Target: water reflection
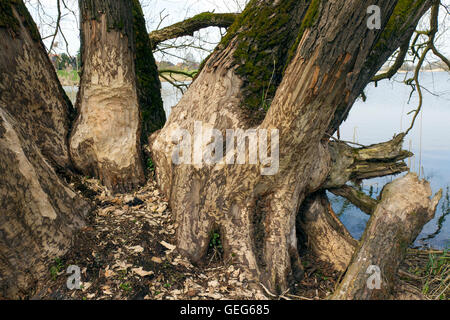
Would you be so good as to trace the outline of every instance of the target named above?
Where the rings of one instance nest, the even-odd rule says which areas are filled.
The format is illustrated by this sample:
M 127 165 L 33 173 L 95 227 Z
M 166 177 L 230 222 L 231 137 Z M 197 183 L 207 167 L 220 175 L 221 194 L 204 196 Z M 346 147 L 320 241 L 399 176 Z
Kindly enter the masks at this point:
M 421 83 L 425 87 L 423 112 L 419 117 L 413 130 L 405 139 L 405 148 L 412 151 L 416 156 L 407 160 L 410 169 L 431 182 L 433 192 L 443 189 L 444 195 L 433 220 L 427 224 L 415 242 L 415 246 L 428 246 L 440 249 L 448 248 L 450 244 L 449 191 L 450 181 L 450 74 L 443 72 L 423 73 L 421 77 Z M 410 88 L 396 81 L 388 82 L 378 83 L 378 89 L 372 85 L 365 91 L 368 98 L 366 102 L 358 101 L 352 110 L 347 120 L 341 128 L 341 138 L 367 145 L 391 139 L 395 134 L 406 130 L 410 126 L 412 115 L 406 115 L 417 107 L 418 99 L 414 94 L 408 104 Z M 342 213 L 340 218 L 354 237 L 360 238 L 364 230 L 369 217 L 352 205 L 347 203 L 341 198 L 330 195 L 334 210 Z M 364 181 L 363 190 L 367 193 L 371 191 L 377 196 L 385 184 L 391 181 L 396 177 L 388 177 Z M 403 79 L 403 75 L 399 75 L 399 80 Z

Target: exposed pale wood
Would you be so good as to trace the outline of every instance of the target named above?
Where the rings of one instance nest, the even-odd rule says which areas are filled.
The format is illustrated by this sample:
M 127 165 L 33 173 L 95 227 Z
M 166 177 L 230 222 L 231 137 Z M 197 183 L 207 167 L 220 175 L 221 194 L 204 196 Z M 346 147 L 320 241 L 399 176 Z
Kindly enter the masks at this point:
M 442 195 L 442 190 L 430 200 L 432 193 L 428 182 L 419 180 L 416 174 L 410 173 L 385 186 L 382 192 L 381 199 L 368 223 L 366 230 L 355 253 L 344 277 L 331 299 L 355 299 L 359 300 L 378 299 L 389 299 L 393 293 L 395 277 L 400 264 L 404 258 L 408 247 L 419 234 L 425 224 L 433 218 L 437 206 Z M 377 266 L 380 270 L 381 284 L 379 290 L 368 287 L 369 274 L 367 272 L 370 266 Z
M 144 174 L 141 156 L 140 137 L 140 117 L 135 68 L 132 7 L 132 3 L 122 0 L 113 3 L 100 1 L 84 0 L 81 4 L 82 20 L 81 25 L 82 41 L 82 54 L 83 64 L 79 94 L 77 101 L 78 116 L 71 135 L 70 148 L 72 158 L 77 168 L 86 175 L 99 178 L 112 192 L 120 192 L 130 190 L 144 182 Z M 117 27 L 122 22 L 122 28 Z
M 48 268 L 52 260 L 65 254 L 70 247 L 73 233 L 84 225 L 84 217 L 90 209 L 89 204 L 73 191 L 68 186 L 58 174 L 70 170 L 71 166 L 69 158 L 67 138 L 72 107 L 57 79 L 56 74 L 29 13 L 22 1 L 3 1 L 1 10 L 10 9 L 17 24 L 14 28 L 0 26 L 0 214 L 0 298 L 26 298 L 39 285 L 39 281 L 48 273 Z
M 153 136 L 151 146 L 157 169 L 158 182 L 168 197 L 179 226 L 177 230 L 177 247 L 192 260 L 199 261 L 204 255 L 208 246 L 210 233 L 213 228 L 220 228 L 226 256 L 231 257 L 255 278 L 273 292 L 287 287 L 289 279 L 301 274 L 298 257 L 295 221 L 299 207 L 307 195 L 324 185 L 329 169 L 328 144 L 323 139 L 338 105 L 349 98 L 360 85 L 351 75 L 360 72 L 382 30 L 367 30 L 366 21 L 358 14 L 367 10 L 366 3 L 356 1 L 320 2 L 316 12 L 318 17 L 333 16 L 334 19 L 320 19 L 320 29 L 313 25 L 301 32 L 298 47 L 279 87 L 265 119 L 256 129 L 278 129 L 280 134 L 280 169 L 275 176 L 260 176 L 260 162 L 256 165 L 174 165 L 171 160 L 175 144 L 171 138 L 177 128 L 186 129 L 193 137 L 194 121 L 202 121 L 204 126 L 222 131 L 226 129 L 246 129 L 251 126 L 240 103 L 243 99 L 240 91 L 243 81 L 235 72 L 234 49 L 242 39 L 237 36 L 229 40 L 224 48 L 216 50 L 178 105 L 174 108 L 167 124 L 159 133 Z M 390 14 L 396 5 L 395 1 L 381 0 L 376 2 L 386 14 Z M 379 172 L 378 168 L 359 168 L 360 177 L 370 176 L 371 172 Z M 257 8 L 266 2 L 251 2 L 257 15 Z M 346 32 L 341 32 L 343 25 L 347 26 Z M 251 24 L 242 28 L 251 28 Z
M 323 187 L 328 189 L 339 188 L 343 186 L 350 181 L 358 182 L 364 179 L 379 177 L 398 174 L 409 170 L 404 160 L 414 155 L 410 152 L 403 149 L 404 134 L 399 134 L 390 141 L 360 148 L 353 148 L 344 143 L 338 142 L 334 142 L 330 143 L 330 152 L 333 164 L 327 180 Z
M 333 211 L 325 193 L 322 191 L 311 195 L 306 199 L 299 212 L 300 218 L 300 227 L 306 235 L 306 241 L 307 249 L 319 260 L 327 263 L 333 267 L 336 271 L 343 272 L 347 269 L 355 249 L 359 243 L 350 234 Z

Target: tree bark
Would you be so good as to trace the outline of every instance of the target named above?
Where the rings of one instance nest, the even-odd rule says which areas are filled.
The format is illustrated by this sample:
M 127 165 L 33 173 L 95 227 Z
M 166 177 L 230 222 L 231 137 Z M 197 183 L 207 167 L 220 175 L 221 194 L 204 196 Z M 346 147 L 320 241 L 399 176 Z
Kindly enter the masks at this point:
M 389 20 L 376 44 L 373 47 L 369 56 L 364 63 L 364 65 L 358 72 L 354 72 L 348 75 L 354 80 L 356 85 L 351 95 L 345 100 L 341 101 L 337 108 L 328 130 L 328 134 L 332 136 L 347 118 L 352 107 L 357 98 L 360 97 L 367 85 L 375 76 L 388 59 L 397 49 L 405 44 L 412 37 L 421 18 L 432 6 L 434 0 L 398 0 L 393 13 L 389 15 L 382 11 L 383 19 Z
M 161 93 L 161 83 L 159 79 L 158 69 L 153 55 L 151 42 L 149 41 L 143 12 L 139 0 L 133 0 L 133 21 L 135 48 L 135 65 L 137 81 L 137 92 L 139 99 L 139 105 L 140 109 L 142 126 L 141 131 L 141 144 L 148 144 L 148 136 L 152 133 L 162 128 L 167 120 L 163 104 Z
M 238 15 L 235 13 L 220 13 L 204 12 L 193 17 L 159 30 L 152 31 L 149 35 L 153 48 L 162 42 L 173 39 L 185 36 L 193 36 L 194 33 L 204 28 L 213 27 L 228 28 L 234 23 Z
M 326 262 L 335 270 L 339 272 L 343 272 L 347 269 L 358 243 L 350 234 L 334 212 L 326 194 L 323 190 L 309 196 L 304 202 L 299 212 L 299 228 L 300 232 L 304 233 L 306 248 L 312 255 L 320 261 Z
M 0 297 L 13 298 L 25 298 L 31 290 L 35 289 L 40 279 L 47 273 L 50 261 L 65 254 L 71 244 L 73 232 L 84 225 L 84 218 L 90 208 L 87 202 L 69 188 L 57 173 L 67 173 L 71 166 L 68 149 L 69 120 L 73 112 L 71 104 L 58 81 L 56 74 L 39 36 L 37 28 L 22 1 L 2 1 L 0 5 L 0 183 L 0 205 L 2 209 L 0 216 Z
M 352 105 L 361 90 L 373 77 L 355 77 L 364 69 L 387 24 L 387 18 L 381 30 L 368 30 L 366 23 L 366 4 L 356 1 L 325 2 L 321 1 L 291 2 L 286 0 L 277 2 L 251 1 L 246 9 L 229 30 L 227 36 L 205 64 L 203 69 L 181 101 L 173 110 L 169 121 L 161 132 L 152 137 L 152 151 L 157 167 L 158 182 L 169 199 L 178 224 L 177 236 L 178 248 L 196 263 L 206 254 L 211 230 L 220 228 L 226 255 L 248 270 L 254 280 L 264 282 L 271 291 L 282 290 L 288 286 L 288 279 L 301 273 L 297 249 L 295 222 L 299 208 L 305 198 L 323 187 L 331 169 L 326 133 L 332 124 L 332 120 L 342 103 Z M 278 174 L 264 177 L 260 174 L 263 164 L 251 165 L 206 165 L 201 163 L 174 165 L 172 156 L 176 143 L 172 139 L 177 129 L 182 128 L 194 136 L 195 121 L 201 121 L 204 127 L 219 129 L 224 135 L 225 129 L 279 129 L 280 164 Z M 398 1 L 375 1 L 386 16 L 390 17 Z M 278 27 L 287 21 L 291 24 L 287 33 Z M 379 55 L 388 57 L 387 52 L 394 49 L 387 47 Z M 277 26 L 278 33 L 273 32 L 268 26 Z M 206 135 L 204 146 L 211 140 L 211 136 Z M 269 93 L 256 101 L 263 92 Z M 231 152 L 226 157 L 233 157 L 235 153 Z
M 339 196 L 344 197 L 367 214 L 372 215 L 379 201 L 346 184 L 349 182 L 358 183 L 369 176 L 373 178 L 398 174 L 409 170 L 403 160 L 413 154 L 402 149 L 405 134 L 400 134 L 389 141 L 365 147 L 353 148 L 343 142 L 339 141 L 329 143 L 329 152 L 331 156 L 331 168 L 328 172 L 328 176 L 320 191 L 310 195 L 301 206 L 298 219 L 299 223 L 299 229 L 305 236 L 306 248 L 319 260 L 326 262 L 338 272 L 345 272 L 358 242 L 354 240 L 332 210 L 331 205 L 325 192 L 327 190 Z
M 259 77 L 266 82 L 259 81 L 259 85 L 268 87 L 273 73 L 273 84 L 279 84 L 288 54 L 289 48 L 285 43 L 294 43 L 296 32 L 307 9 L 303 2 L 289 1 L 275 3 L 262 1 L 252 1 L 235 24 L 229 29 L 227 38 L 220 44 L 180 102 L 172 111 L 169 121 L 160 133 L 152 137 L 152 156 L 156 164 L 158 181 L 163 191 L 170 199 L 171 206 L 179 227 L 177 233 L 178 249 L 185 254 L 194 262 L 199 262 L 207 252 L 211 231 L 220 228 L 226 254 L 248 271 L 250 280 L 259 278 L 259 268 L 265 264 L 265 257 L 263 253 L 265 230 L 264 224 L 269 222 L 270 217 L 264 218 L 267 200 L 261 195 L 247 197 L 257 180 L 252 177 L 245 178 L 246 171 L 252 175 L 257 171 L 256 167 L 246 165 L 242 166 L 208 166 L 174 165 L 172 161 L 173 148 L 172 135 L 179 128 L 186 129 L 193 135 L 195 121 L 202 121 L 205 126 L 223 131 L 227 129 L 248 129 L 258 116 L 260 106 L 245 103 L 255 83 L 249 80 Z M 292 242 L 283 262 L 291 266 L 291 253 L 293 264 L 301 271 L 296 246 L 296 239 L 292 238 Z M 265 32 L 258 38 L 252 38 L 252 28 Z M 247 69 L 251 62 L 259 57 L 260 61 L 254 69 Z M 246 57 L 239 54 L 251 47 L 255 48 Z M 257 232 L 264 236 L 262 241 L 257 241 Z M 289 224 L 295 229 L 295 217 Z M 273 70 L 273 59 L 277 60 L 276 68 Z M 237 167 L 242 167 L 242 171 L 236 171 Z M 266 263 L 267 270 L 272 267 Z M 257 17 L 262 12 L 264 16 Z
M 138 1 L 82 0 L 80 4 L 81 15 L 82 71 L 80 89 L 77 101 L 78 115 L 71 138 L 71 154 L 76 167 L 86 175 L 97 177 L 113 192 L 123 192 L 132 189 L 144 182 L 141 144 L 147 141 L 141 138 L 141 133 L 145 136 L 163 126 L 165 118 L 160 92 L 160 84 L 157 71 L 140 6 Z
M 331 299 L 346 300 L 388 299 L 392 297 L 395 278 L 400 264 L 404 258 L 408 247 L 419 234 L 425 224 L 433 218 L 437 206 L 442 195 L 442 190 L 431 200 L 432 192 L 428 182 L 420 181 L 415 174 L 411 173 L 386 185 L 382 192 L 381 200 L 370 220 L 359 246 L 356 251 L 345 275 Z M 370 274 L 376 272 L 376 267 L 380 272 L 380 284 L 376 285 L 376 279 L 369 278 Z

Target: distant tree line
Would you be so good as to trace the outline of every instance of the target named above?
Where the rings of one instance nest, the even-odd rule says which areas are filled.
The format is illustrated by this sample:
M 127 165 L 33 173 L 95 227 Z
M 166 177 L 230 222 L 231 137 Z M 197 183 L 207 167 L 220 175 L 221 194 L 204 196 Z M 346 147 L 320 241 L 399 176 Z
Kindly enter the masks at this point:
M 77 70 L 77 67 L 80 60 L 80 53 L 79 53 L 75 56 L 72 57 L 65 53 L 61 53 L 63 54 L 50 54 L 49 57 L 55 68 L 55 69 L 60 70 L 72 69 Z

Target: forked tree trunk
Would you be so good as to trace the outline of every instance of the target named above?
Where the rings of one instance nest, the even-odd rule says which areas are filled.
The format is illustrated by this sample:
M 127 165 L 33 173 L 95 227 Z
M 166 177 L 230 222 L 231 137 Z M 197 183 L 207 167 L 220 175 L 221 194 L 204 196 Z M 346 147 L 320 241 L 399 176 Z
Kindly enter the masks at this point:
M 302 273 L 298 256 L 295 223 L 298 210 L 305 197 L 321 188 L 325 183 L 331 165 L 326 135 L 333 126 L 335 112 L 352 105 L 365 86 L 383 63 L 398 46 L 392 43 L 392 31 L 387 36 L 383 30 L 396 5 L 397 1 L 375 1 L 383 12 L 384 22 L 382 30 L 368 30 L 366 23 L 367 4 L 359 1 L 338 1 L 332 2 L 316 1 L 298 2 L 285 0 L 276 2 L 252 1 L 230 29 L 227 36 L 205 65 L 202 71 L 178 105 L 173 109 L 169 121 L 160 133 L 152 137 L 152 153 L 157 166 L 158 180 L 163 190 L 168 196 L 179 227 L 177 231 L 178 248 L 195 262 L 202 259 L 207 250 L 211 231 L 216 228 L 221 230 L 226 255 L 242 266 L 258 281 L 263 281 L 272 291 L 288 287 L 288 278 Z M 250 165 L 210 165 L 195 163 L 176 165 L 171 161 L 176 142 L 177 129 L 184 129 L 194 138 L 195 121 L 201 121 L 204 128 L 218 129 L 225 138 L 225 129 L 279 129 L 280 166 L 277 174 L 270 176 L 260 175 L 264 164 Z M 420 14 L 406 21 L 398 18 L 394 22 L 408 29 L 416 25 Z M 420 1 L 414 8 L 414 13 L 427 11 L 427 1 Z M 215 139 L 205 133 L 203 145 L 207 145 Z M 199 150 L 194 147 L 193 158 L 198 160 Z M 286 22 L 290 23 L 287 34 L 282 27 Z M 377 48 L 381 37 L 383 44 L 382 49 Z M 231 150 L 226 157 L 236 156 Z
M 70 189 L 57 173 L 71 168 L 68 149 L 69 121 L 73 112 L 71 104 L 58 81 L 56 74 L 42 43 L 37 28 L 22 1 L 1 1 L 0 8 L 0 180 L 0 206 L 2 210 L 0 217 L 0 297 L 13 298 L 25 298 L 35 287 L 47 272 L 50 261 L 65 254 L 71 244 L 73 232 L 84 225 L 84 217 L 89 209 L 89 205 Z
M 388 299 L 392 297 L 396 274 L 410 244 L 418 236 L 424 225 L 432 219 L 442 194 L 442 190 L 431 200 L 432 192 L 428 182 L 420 181 L 415 174 L 411 173 L 386 185 L 381 194 L 381 200 L 370 220 L 363 236 L 343 279 L 331 299 L 359 300 L 376 299 Z
M 78 117 L 75 124 L 70 143 L 71 153 L 76 167 L 86 175 L 97 177 L 109 188 L 115 192 L 127 191 L 141 184 L 144 180 L 141 143 L 141 132 L 146 136 L 162 126 L 166 122 L 160 94 L 160 84 L 140 6 L 138 1 L 82 0 L 80 3 L 81 19 L 82 59 L 82 71 L 80 89 L 77 101 Z

